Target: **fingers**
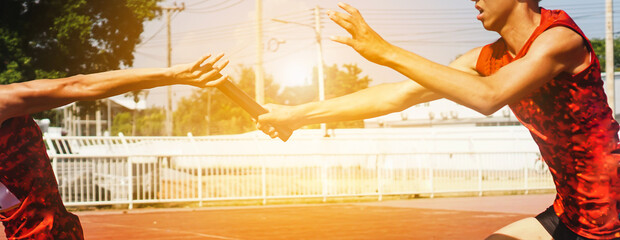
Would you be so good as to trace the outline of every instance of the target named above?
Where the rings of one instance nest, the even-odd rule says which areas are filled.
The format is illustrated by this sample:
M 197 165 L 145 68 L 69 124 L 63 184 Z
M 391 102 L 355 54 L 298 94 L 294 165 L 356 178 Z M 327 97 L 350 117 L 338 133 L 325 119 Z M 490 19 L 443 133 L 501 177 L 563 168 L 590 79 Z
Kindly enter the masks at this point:
M 362 17 L 361 14 L 358 9 L 355 8 L 348 4 L 340 2 L 339 4 L 338 2 L 338 6 L 350 14 L 355 17 Z
M 205 68 L 210 69 L 215 63 L 221 59 L 224 55 L 225 54 L 221 53 L 212 58 L 212 54 L 208 54 L 202 57 L 196 62 L 195 62 L 189 70 L 190 71 L 192 72 L 197 70 L 201 70 L 201 68 Z
M 261 124 L 255 120 L 257 129 L 261 130 L 263 132 L 268 135 L 272 138 L 274 138 L 278 137 L 278 133 L 276 132 L 275 128 L 270 125 L 266 124 Z
M 223 81 L 227 81 L 228 79 L 228 75 L 221 75 L 221 77 L 212 81 L 210 78 L 212 75 L 218 73 L 214 71 L 213 72 L 215 73 L 210 73 L 200 77 L 199 81 L 202 83 L 202 82 L 206 82 L 200 85 L 207 87 L 217 87 L 217 85 L 220 85 Z
M 222 53 L 219 54 L 215 56 L 217 57 L 212 58 L 203 65 L 203 67 L 207 67 L 210 68 L 215 65 L 216 61 L 217 62 L 224 57 L 224 54 Z
M 222 70 L 229 64 L 229 60 L 225 60 L 225 61 L 217 66 L 215 66 L 214 65 L 213 70 L 216 70 L 218 72 Z
M 213 87 L 218 85 L 223 81 L 229 78 L 228 77 L 227 75 L 223 75 L 219 72 L 223 69 L 228 65 L 229 61 L 230 60 L 227 60 L 222 63 L 216 66 L 213 66 L 209 71 L 205 73 L 201 73 L 197 78 L 198 83 L 200 86 L 198 87 Z
M 272 125 L 272 123 L 269 117 L 269 113 L 265 113 L 267 114 L 263 114 L 259 115 L 257 119 L 254 119 L 257 128 L 272 138 L 275 138 L 279 136 L 278 132 L 276 130 Z M 271 104 L 267 104 L 264 106 L 270 113 L 272 109 L 272 107 L 275 105 Z
M 208 54 L 202 57 L 197 61 L 195 63 L 192 67 L 192 69 L 197 69 L 201 66 L 203 62 L 212 56 L 212 54 Z
M 266 103 L 268 104 L 264 104 L 263 106 L 268 112 L 272 112 L 276 105 L 272 103 Z
M 209 87 L 215 87 L 222 83 L 224 81 L 228 80 L 228 75 L 222 75 L 221 77 L 215 80 L 205 82 L 207 83 L 205 84 L 204 85 L 204 86 Z M 202 82 L 207 80 L 208 76 L 204 76 L 205 79 L 201 79 L 200 81 Z
M 356 27 L 352 24 L 351 17 L 351 16 L 346 14 L 329 10 L 327 13 L 330 19 L 340 26 L 348 32 L 353 35 L 354 33 L 354 27 Z
M 353 47 L 353 39 L 348 37 L 338 36 L 330 36 L 330 38 L 332 41 L 347 45 Z

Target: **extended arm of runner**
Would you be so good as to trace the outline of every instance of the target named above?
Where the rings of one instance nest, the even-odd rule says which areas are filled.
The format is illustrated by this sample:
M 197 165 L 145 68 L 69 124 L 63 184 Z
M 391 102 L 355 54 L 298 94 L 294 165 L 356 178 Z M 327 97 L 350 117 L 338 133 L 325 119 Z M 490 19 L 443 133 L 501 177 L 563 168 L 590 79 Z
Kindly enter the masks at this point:
M 38 112 L 81 100 L 91 100 L 108 97 L 135 90 L 175 84 L 184 84 L 199 87 L 209 87 L 227 77 L 219 75 L 219 71 L 227 65 L 227 61 L 220 63 L 216 66 L 217 62 L 224 56 L 222 54 L 214 57 L 208 55 L 193 63 L 177 65 L 170 68 L 136 69 L 119 70 L 86 75 L 78 75 L 70 77 L 57 79 L 44 79 L 6 85 L 0 85 L 0 123 L 9 118 Z
M 486 115 L 491 114 L 507 104 L 519 100 L 562 72 L 570 72 L 584 61 L 579 56 L 588 55 L 582 37 L 571 30 L 562 27 L 551 29 L 540 35 L 534 42 L 526 55 L 505 66 L 492 75 L 485 77 L 468 74 L 432 62 L 413 53 L 394 47 L 390 54 L 392 60 L 385 65 L 392 68 L 424 86 L 443 95 L 447 98 Z M 560 38 L 564 41 L 556 41 Z
M 406 80 L 401 82 L 381 84 L 371 87 L 343 96 L 319 102 L 313 102 L 296 106 L 284 106 L 271 104 L 265 105 L 270 112 L 259 116 L 257 127 L 273 137 L 273 132 L 264 126 L 272 124 L 287 126 L 293 130 L 305 125 L 327 122 L 345 121 L 372 118 L 386 114 L 403 110 L 414 105 L 431 101 L 443 98 L 443 96 L 427 89 L 414 81 Z M 449 67 L 472 74 L 478 74 L 475 70 L 475 63 L 481 48 L 476 48 L 464 54 L 451 63 Z
M 331 19 L 350 33 L 352 37 L 332 37 L 333 40 L 350 46 L 370 61 L 392 68 L 418 83 L 422 86 L 451 100 L 486 115 L 491 114 L 507 104 L 516 101 L 553 78 L 563 71 L 570 71 L 584 62 L 582 56 L 587 55 L 587 50 L 584 45 L 582 37 L 573 31 L 563 27 L 553 28 L 540 35 L 534 42 L 527 55 L 502 68 L 493 75 L 485 77 L 441 65 L 428 60 L 418 55 L 392 45 L 383 39 L 368 26 L 357 9 L 345 4 L 339 4 L 348 14 L 330 11 L 329 15 Z

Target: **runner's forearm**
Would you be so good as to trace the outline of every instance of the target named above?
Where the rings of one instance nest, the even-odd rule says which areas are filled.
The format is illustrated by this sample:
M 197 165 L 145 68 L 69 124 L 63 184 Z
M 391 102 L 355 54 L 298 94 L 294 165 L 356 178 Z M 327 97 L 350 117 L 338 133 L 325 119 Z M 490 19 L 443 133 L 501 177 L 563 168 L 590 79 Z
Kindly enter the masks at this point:
M 85 75 L 78 75 L 70 77 L 58 79 L 44 79 L 6 85 L 0 87 L 0 103 L 0 114 L 1 112 L 0 121 L 13 117 L 25 114 L 30 114 L 64 105 L 74 101 L 87 100 L 91 100 L 108 97 L 134 90 L 149 88 L 166 85 L 174 83 L 169 70 L 164 68 L 160 69 L 141 69 L 121 70 Z
M 371 87 L 351 94 L 320 102 L 316 102 L 300 105 L 295 108 L 294 116 L 298 116 L 300 123 L 304 125 L 327 122 L 357 120 L 370 118 L 379 116 L 394 112 L 401 111 L 413 105 L 438 99 L 441 97 L 413 82 L 407 81 L 402 82 L 383 84 Z
M 397 71 L 428 89 L 462 105 L 466 106 L 484 114 L 489 114 L 500 108 L 497 103 L 496 96 L 501 96 L 501 90 L 492 84 L 492 81 L 486 80 L 482 77 L 439 64 L 426 59 L 418 55 L 395 46 L 391 46 L 383 58 L 387 60 L 384 65 Z

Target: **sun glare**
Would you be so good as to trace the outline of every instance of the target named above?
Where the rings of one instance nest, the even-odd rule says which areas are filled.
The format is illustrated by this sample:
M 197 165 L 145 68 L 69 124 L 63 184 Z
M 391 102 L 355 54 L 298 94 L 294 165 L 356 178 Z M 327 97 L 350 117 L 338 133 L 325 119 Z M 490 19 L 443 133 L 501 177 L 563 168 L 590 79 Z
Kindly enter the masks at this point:
M 290 61 L 286 63 L 281 68 L 277 70 L 276 80 L 282 85 L 287 86 L 298 86 L 307 85 L 311 84 L 312 74 L 312 66 L 313 66 L 310 62 L 298 61 Z

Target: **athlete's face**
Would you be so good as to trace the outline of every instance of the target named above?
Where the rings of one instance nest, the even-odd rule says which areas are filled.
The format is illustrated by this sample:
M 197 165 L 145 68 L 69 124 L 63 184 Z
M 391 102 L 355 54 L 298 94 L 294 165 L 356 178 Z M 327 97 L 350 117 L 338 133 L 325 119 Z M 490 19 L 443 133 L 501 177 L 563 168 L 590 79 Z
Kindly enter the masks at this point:
M 481 21 L 486 30 L 497 31 L 501 29 L 506 23 L 506 21 L 512 9 L 516 6 L 517 0 L 470 0 L 476 3 L 475 7 L 480 13 L 477 17 L 478 20 Z

